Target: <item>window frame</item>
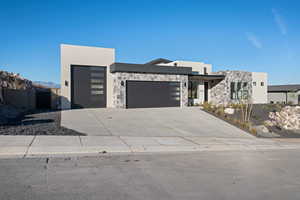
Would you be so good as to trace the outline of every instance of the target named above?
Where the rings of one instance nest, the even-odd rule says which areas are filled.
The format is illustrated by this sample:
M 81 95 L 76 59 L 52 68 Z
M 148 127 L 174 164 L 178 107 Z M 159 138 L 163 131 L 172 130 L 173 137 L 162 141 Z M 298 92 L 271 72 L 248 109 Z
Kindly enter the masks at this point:
M 249 98 L 249 91 L 248 82 L 244 82 L 238 81 L 240 82 L 231 82 L 230 85 L 230 96 L 231 100 L 245 100 Z

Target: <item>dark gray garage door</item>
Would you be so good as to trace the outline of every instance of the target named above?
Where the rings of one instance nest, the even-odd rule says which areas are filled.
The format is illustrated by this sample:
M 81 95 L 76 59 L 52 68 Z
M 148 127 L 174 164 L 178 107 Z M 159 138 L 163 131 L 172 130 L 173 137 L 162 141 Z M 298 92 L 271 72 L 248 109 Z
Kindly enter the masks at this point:
M 71 100 L 72 108 L 93 108 L 106 107 L 106 67 L 94 66 L 87 66 L 71 65 Z
M 161 107 L 175 107 L 180 106 L 180 82 L 148 81 L 126 81 L 126 104 L 127 108 L 140 108 Z

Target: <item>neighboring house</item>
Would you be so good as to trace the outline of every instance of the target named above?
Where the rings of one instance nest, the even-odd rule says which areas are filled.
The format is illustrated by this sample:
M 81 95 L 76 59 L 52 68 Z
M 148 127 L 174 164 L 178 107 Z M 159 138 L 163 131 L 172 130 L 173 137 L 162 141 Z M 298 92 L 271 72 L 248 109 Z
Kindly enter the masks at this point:
M 300 85 L 270 85 L 272 86 L 268 86 L 268 101 L 269 103 L 273 103 L 294 104 L 292 105 L 300 104 Z
M 215 104 L 221 104 L 238 103 L 244 99 L 250 99 L 255 103 L 267 103 L 267 73 L 262 73 L 235 71 L 230 71 L 212 72 L 212 65 L 200 62 L 182 61 L 173 61 L 160 58 L 144 64 L 139 64 L 121 63 L 115 62 L 115 50 L 111 48 L 104 48 L 68 45 L 61 45 L 61 103 L 62 109 L 79 108 L 91 108 L 104 107 L 125 108 L 160 107 L 182 107 L 195 104 L 200 104 L 204 102 L 211 102 Z

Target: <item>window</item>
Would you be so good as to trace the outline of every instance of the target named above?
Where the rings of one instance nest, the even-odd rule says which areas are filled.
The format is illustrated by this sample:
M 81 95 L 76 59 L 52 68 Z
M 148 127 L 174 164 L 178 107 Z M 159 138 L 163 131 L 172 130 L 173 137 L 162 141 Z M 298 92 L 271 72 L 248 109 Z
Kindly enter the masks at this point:
M 248 83 L 246 82 L 231 82 L 230 87 L 230 95 L 232 100 L 248 99 Z
M 264 82 L 261 82 L 261 86 L 264 86 Z
M 91 93 L 92 95 L 96 95 L 103 94 L 103 91 L 96 91 L 92 90 Z
M 208 68 L 204 67 L 204 74 L 207 75 L 208 73 L 207 74 L 207 69 Z
M 91 75 L 91 77 L 104 77 L 104 73 L 99 73 L 93 72 L 89 75 Z
M 192 99 L 196 99 L 197 98 L 197 94 L 198 84 L 196 82 L 190 81 L 188 87 L 188 97 Z
M 103 85 L 98 85 L 92 84 L 91 87 L 91 89 L 103 89 Z
M 256 86 L 256 82 L 253 82 L 253 86 Z
M 104 80 L 98 79 L 91 79 L 91 83 L 102 83 L 103 81 Z

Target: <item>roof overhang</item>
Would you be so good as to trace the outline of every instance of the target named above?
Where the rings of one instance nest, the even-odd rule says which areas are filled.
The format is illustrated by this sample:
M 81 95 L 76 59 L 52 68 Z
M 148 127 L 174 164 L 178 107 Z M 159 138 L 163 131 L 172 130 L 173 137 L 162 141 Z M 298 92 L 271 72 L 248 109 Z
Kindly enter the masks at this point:
M 206 74 L 208 75 L 200 74 L 192 74 L 194 75 L 189 75 L 189 79 L 192 80 L 208 80 L 206 81 L 213 80 L 223 80 L 225 77 L 225 75 L 214 75 L 208 74 L 210 75 Z
M 299 84 L 295 84 L 293 85 L 269 85 L 268 88 L 268 92 L 271 93 L 273 92 L 274 93 L 284 92 L 282 93 L 290 92 L 296 92 L 300 91 L 300 86 Z
M 179 67 L 167 66 L 163 66 L 144 64 L 138 64 L 120 63 L 112 63 L 114 64 L 110 65 L 110 72 L 113 73 L 118 72 L 137 73 L 142 73 L 161 74 L 169 74 L 184 75 L 188 75 L 192 73 L 192 68 L 190 67 Z
M 297 92 L 300 91 L 296 89 L 294 90 L 287 90 L 281 89 L 283 90 L 268 90 L 269 93 L 282 93 L 293 92 Z

